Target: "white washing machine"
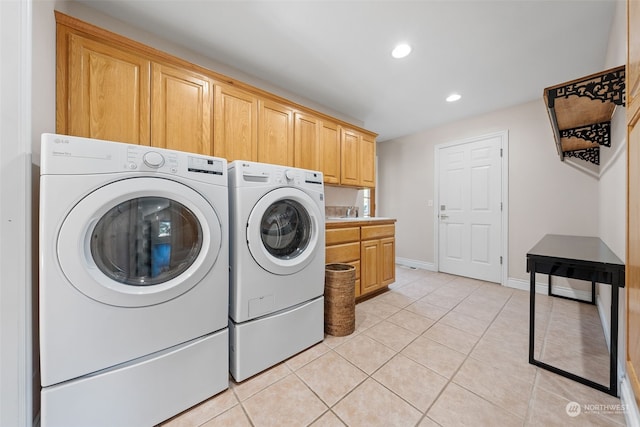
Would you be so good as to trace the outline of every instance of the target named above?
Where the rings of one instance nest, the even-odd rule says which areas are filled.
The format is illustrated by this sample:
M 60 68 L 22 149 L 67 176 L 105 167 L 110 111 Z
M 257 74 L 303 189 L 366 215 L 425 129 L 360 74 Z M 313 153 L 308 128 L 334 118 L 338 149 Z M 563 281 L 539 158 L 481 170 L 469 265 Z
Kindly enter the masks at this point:
M 39 301 L 41 381 L 42 393 L 41 422 L 42 426 L 136 426 L 156 424 L 227 388 L 228 384 L 228 185 L 226 160 L 162 149 L 53 134 L 42 134 L 40 193 L 40 280 Z
M 229 164 L 230 249 L 230 299 L 229 310 L 230 350 L 230 371 L 235 381 L 241 381 L 323 340 L 324 332 L 325 219 L 323 177 L 321 172 L 243 161 L 235 161 Z

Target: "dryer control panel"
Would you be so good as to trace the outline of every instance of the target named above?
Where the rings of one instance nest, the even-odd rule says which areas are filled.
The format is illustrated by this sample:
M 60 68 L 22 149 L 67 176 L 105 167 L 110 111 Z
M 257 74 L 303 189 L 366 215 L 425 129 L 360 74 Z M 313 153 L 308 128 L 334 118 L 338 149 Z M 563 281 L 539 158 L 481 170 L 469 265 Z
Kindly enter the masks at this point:
M 157 173 L 186 177 L 204 182 L 227 185 L 227 164 L 226 159 L 166 149 L 79 137 L 53 134 L 43 134 L 41 140 L 41 174 L 61 174 L 65 175 L 130 172 Z

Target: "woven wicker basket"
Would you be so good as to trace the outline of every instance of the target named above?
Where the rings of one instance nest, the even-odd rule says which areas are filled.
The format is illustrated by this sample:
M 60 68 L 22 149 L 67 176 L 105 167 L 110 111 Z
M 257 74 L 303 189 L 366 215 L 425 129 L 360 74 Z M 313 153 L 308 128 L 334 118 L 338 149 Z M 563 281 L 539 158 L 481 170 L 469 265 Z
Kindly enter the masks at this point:
M 348 264 L 327 264 L 325 268 L 324 319 L 325 332 L 330 335 L 337 336 L 345 336 L 354 332 L 355 328 L 355 267 Z

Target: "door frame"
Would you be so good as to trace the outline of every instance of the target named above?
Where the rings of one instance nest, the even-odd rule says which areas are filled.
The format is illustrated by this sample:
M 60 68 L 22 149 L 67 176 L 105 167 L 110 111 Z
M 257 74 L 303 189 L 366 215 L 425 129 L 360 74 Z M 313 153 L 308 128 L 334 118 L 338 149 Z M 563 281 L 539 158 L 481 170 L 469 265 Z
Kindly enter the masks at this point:
M 435 271 L 439 271 L 439 235 L 440 231 L 439 212 L 440 201 L 439 188 L 440 153 L 442 149 L 458 145 L 463 145 L 496 137 L 500 138 L 500 145 L 502 150 L 501 161 L 501 196 L 502 204 L 501 227 L 501 251 L 502 255 L 501 276 L 501 286 L 507 286 L 508 282 L 509 249 L 508 228 L 509 211 L 508 194 L 508 173 L 509 145 L 508 130 L 505 130 L 439 144 L 434 146 L 434 198 L 435 202 L 433 207 L 434 257 L 434 263 Z

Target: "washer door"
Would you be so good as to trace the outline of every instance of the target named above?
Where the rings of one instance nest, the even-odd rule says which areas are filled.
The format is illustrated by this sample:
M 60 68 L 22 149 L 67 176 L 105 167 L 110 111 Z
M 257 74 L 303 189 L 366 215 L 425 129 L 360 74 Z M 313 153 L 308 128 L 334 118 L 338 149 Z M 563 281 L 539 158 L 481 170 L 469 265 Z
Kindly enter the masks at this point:
M 87 195 L 72 209 L 62 223 L 58 236 L 57 249 L 61 269 L 71 284 L 86 296 L 102 303 L 123 307 L 142 307 L 166 302 L 186 292 L 200 282 L 215 264 L 222 244 L 221 223 L 214 209 L 204 197 L 190 187 L 168 179 L 143 177 L 127 179 L 108 184 Z
M 317 204 L 307 193 L 295 188 L 285 187 L 276 189 L 268 193 L 259 200 L 253 208 L 248 220 L 247 229 L 247 238 L 249 250 L 257 263 L 264 269 L 274 274 L 285 275 L 293 274 L 301 270 L 310 263 L 318 250 L 319 233 L 323 232 L 321 220 L 322 216 Z

